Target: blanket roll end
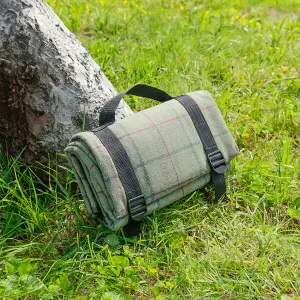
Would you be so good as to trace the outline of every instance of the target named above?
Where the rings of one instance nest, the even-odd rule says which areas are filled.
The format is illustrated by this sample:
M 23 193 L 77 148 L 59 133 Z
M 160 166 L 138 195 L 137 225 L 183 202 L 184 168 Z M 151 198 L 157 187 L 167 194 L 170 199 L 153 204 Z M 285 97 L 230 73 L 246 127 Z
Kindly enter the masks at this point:
M 147 215 L 180 199 L 207 184 L 213 176 L 212 169 L 212 162 L 207 159 L 207 150 L 203 145 L 203 141 L 200 137 L 204 130 L 199 133 L 196 129 L 190 114 L 178 100 L 174 99 L 137 113 L 127 118 L 118 121 L 106 127 L 118 140 L 125 151 L 136 177 L 143 197 L 147 207 Z M 129 173 L 122 166 L 124 158 L 111 141 L 109 147 L 101 139 L 99 132 L 102 128 L 95 132 L 84 132 L 74 135 L 65 152 L 76 177 L 88 213 L 101 219 L 108 228 L 116 230 L 126 225 L 130 219 L 127 207 L 127 196 L 133 193 L 134 189 L 133 185 L 122 184 L 125 175 Z M 237 145 L 228 129 L 216 103 L 207 91 L 199 91 L 187 94 L 195 103 L 194 108 L 202 113 L 202 121 L 206 121 L 210 137 L 215 144 L 215 148 L 211 147 L 220 156 L 219 161 L 226 165 L 226 171 L 231 169 L 230 162 L 239 152 Z M 118 165 L 115 158 L 118 157 Z

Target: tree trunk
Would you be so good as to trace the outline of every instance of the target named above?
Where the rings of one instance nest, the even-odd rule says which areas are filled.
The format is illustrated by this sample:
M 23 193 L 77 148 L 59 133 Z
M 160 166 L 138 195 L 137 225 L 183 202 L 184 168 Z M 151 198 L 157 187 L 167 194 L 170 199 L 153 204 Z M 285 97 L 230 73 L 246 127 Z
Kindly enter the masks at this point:
M 84 47 L 59 19 L 48 5 L 42 0 L 0 0 L 0 151 L 7 151 L 12 155 L 16 155 L 25 148 L 22 158 L 27 163 L 46 160 L 48 153 L 53 155 L 62 151 L 74 133 L 97 126 L 99 111 L 106 101 L 115 94 L 114 88 Z M 119 109 L 117 118 L 131 114 L 130 108 L 123 102 Z

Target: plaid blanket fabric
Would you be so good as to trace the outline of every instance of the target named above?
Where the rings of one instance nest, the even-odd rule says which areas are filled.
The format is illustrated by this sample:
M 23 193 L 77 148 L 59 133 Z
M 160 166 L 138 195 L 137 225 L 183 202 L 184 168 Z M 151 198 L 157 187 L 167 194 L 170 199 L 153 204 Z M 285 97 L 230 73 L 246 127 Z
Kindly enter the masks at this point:
M 200 188 L 210 181 L 210 167 L 207 161 L 202 144 L 192 121 L 183 106 L 176 100 L 171 100 L 164 103 L 137 113 L 127 118 L 120 120 L 109 126 L 110 130 L 118 137 L 129 157 L 147 204 L 147 214 L 151 214 L 155 210 L 166 206 Z M 117 230 L 128 223 L 128 213 L 125 192 L 119 177 L 118 172 L 107 150 L 93 132 L 83 132 L 75 135 L 65 150 L 69 161 L 77 179 L 87 209 L 90 214 L 100 215 L 106 226 L 113 230 Z M 217 106 L 210 94 L 204 90 L 187 94 L 194 99 L 203 113 L 217 144 L 227 163 L 227 170 L 229 166 L 229 162 L 237 155 L 239 151 L 235 142 L 227 127 Z

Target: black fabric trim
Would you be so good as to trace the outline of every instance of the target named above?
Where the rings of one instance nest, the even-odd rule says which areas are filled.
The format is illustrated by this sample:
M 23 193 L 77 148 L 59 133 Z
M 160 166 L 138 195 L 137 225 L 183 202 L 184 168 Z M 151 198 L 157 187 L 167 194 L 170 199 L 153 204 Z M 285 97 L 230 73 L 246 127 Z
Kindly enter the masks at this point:
M 120 141 L 115 135 L 107 126 L 115 122 L 115 113 L 118 106 L 124 95 L 127 94 L 153 99 L 162 102 L 170 100 L 174 98 L 163 91 L 153 87 L 141 84 L 137 84 L 131 88 L 117 95 L 105 104 L 100 113 L 99 118 L 99 127 L 92 131 L 98 137 L 110 155 L 114 163 L 125 192 L 127 201 L 127 207 L 129 215 L 129 224 L 123 228 L 125 235 L 135 235 L 140 232 L 140 221 L 147 212 L 147 206 L 137 178 L 127 153 Z M 211 170 L 211 175 L 215 188 L 215 200 L 219 200 L 226 192 L 226 187 L 224 174 L 226 166 L 226 163 L 222 154 L 217 147 L 215 140 L 205 119 L 200 109 L 195 101 L 187 95 L 183 95 L 176 98 L 185 108 L 193 122 L 204 148 Z
M 222 153 L 218 148 L 214 138 L 212 134 L 208 124 L 202 112 L 197 104 L 189 95 L 183 95 L 176 98 L 177 101 L 183 105 L 193 122 L 200 139 L 204 148 L 209 164 L 211 168 L 211 175 L 215 190 L 215 201 L 218 201 L 226 192 L 226 185 L 224 173 L 226 167 L 226 163 Z
M 94 133 L 99 139 L 102 143 L 110 155 L 114 163 L 119 176 L 121 182 L 125 191 L 127 202 L 127 207 L 129 214 L 130 221 L 131 220 L 137 221 L 141 220 L 146 213 L 147 209 L 145 199 L 141 191 L 139 183 L 129 158 L 128 155 L 120 141 L 110 129 L 106 127 L 106 128 Z

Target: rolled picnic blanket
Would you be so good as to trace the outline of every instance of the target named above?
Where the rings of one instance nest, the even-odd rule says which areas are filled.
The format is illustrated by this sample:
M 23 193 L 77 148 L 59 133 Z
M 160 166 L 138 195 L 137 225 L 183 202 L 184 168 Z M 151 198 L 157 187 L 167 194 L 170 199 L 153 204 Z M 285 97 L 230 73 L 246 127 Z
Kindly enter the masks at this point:
M 235 142 L 227 127 L 215 102 L 209 93 L 205 91 L 199 91 L 186 94 L 175 99 L 162 91 L 142 85 L 138 85 L 133 88 L 117 96 L 105 106 L 100 115 L 100 127 L 90 132 L 82 132 L 74 135 L 70 143 L 65 150 L 70 164 L 73 169 L 89 214 L 100 216 L 106 226 L 113 230 L 117 230 L 132 220 L 138 219 L 170 204 L 180 199 L 205 185 L 213 178 L 215 186 L 221 189 L 224 185 L 224 171 L 229 170 L 229 162 L 237 155 L 239 151 Z M 126 92 L 159 100 L 166 102 L 134 114 L 124 119 L 114 122 L 114 112 L 121 99 Z

